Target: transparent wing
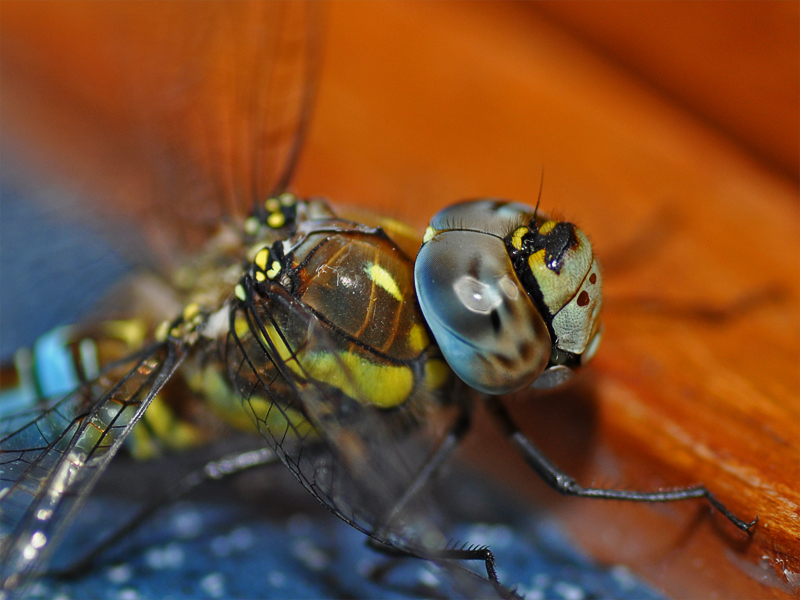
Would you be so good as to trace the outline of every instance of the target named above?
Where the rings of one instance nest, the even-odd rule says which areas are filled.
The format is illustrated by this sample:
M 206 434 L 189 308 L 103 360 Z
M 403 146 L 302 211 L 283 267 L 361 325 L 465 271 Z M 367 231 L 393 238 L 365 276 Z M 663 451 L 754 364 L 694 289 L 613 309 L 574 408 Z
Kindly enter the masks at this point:
M 84 385 L 64 398 L 37 410 L 5 417 L 0 426 L 0 589 L 13 590 L 25 582 L 26 575 L 33 572 L 55 546 L 55 541 L 62 533 L 91 490 L 93 486 L 147 407 L 181 362 L 185 352 L 181 345 L 167 342 L 153 347 L 115 365 L 105 376 Z
M 166 266 L 172 266 L 180 250 L 191 250 L 209 236 L 222 218 L 246 215 L 255 201 L 287 185 L 297 158 L 313 92 L 320 8 L 315 4 L 299 2 L 110 2 L 58 2 L 44 5 L 11 2 L 4 5 L 0 31 L 3 179 L 23 179 L 25 185 L 41 187 L 41 179 L 57 182 L 94 207 L 123 233 L 132 219 L 144 226 L 152 247 Z
M 338 356 L 339 350 L 330 330 L 300 302 L 277 285 L 266 297 L 249 303 L 234 316 L 233 330 L 240 332 L 228 340 L 227 363 L 237 392 L 261 434 L 305 487 L 345 521 L 367 533 L 375 528 L 381 517 L 412 477 L 411 467 L 401 464 L 399 452 L 381 477 L 383 489 L 375 496 L 360 485 L 396 442 L 396 436 L 376 411 L 334 387 L 333 382 L 346 389 L 354 378 Z M 384 445 L 380 452 L 369 452 L 377 444 Z
M 227 362 L 234 388 L 267 443 L 306 488 L 341 519 L 385 545 L 416 556 L 432 559 L 448 572 L 452 584 L 459 594 L 495 597 L 499 591 L 483 578 L 453 562 L 437 560 L 437 552 L 446 548 L 450 542 L 442 530 L 446 517 L 426 487 L 398 512 L 398 503 L 413 485 L 428 457 L 441 427 L 431 427 L 432 423 L 447 424 L 449 413 L 428 391 L 420 390 L 402 407 L 387 410 L 368 403 L 366 386 L 373 385 L 355 372 L 359 367 L 344 351 L 340 333 L 278 285 L 262 290 L 231 315 L 231 335 L 227 349 Z

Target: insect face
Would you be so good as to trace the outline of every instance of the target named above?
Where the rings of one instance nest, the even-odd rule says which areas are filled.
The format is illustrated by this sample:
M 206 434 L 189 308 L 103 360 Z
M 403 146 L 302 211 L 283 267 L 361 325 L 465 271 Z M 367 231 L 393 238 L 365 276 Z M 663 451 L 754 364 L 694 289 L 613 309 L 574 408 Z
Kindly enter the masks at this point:
M 600 341 L 601 274 L 586 234 L 569 222 L 554 222 L 527 205 L 487 200 L 458 203 L 439 212 L 432 220 L 415 265 L 415 277 L 420 306 L 448 363 L 465 382 L 484 393 L 501 394 L 520 389 L 535 382 L 537 387 L 554 387 L 569 378 L 573 369 L 592 358 Z

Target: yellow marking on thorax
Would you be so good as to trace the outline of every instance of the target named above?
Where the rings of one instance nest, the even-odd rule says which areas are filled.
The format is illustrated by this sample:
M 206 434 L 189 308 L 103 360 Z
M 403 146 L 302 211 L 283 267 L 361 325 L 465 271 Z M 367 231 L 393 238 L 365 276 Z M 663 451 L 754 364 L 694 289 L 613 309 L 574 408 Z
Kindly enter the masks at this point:
M 266 270 L 267 259 L 269 255 L 269 250 L 266 248 L 262 248 L 256 255 L 254 261 L 257 266 L 262 270 Z
M 437 359 L 430 359 L 425 364 L 425 386 L 429 389 L 436 390 L 444 386 L 451 376 L 452 372 L 445 361 Z
M 435 236 L 438 232 L 435 228 L 428 226 L 426 229 L 423 239 L 423 244 L 426 243 Z
M 259 232 L 261 225 L 260 221 L 255 217 L 250 217 L 245 221 L 244 226 L 245 232 L 251 235 L 255 236 Z
M 303 380 L 308 378 L 325 383 L 340 390 L 348 396 L 365 404 L 371 404 L 381 408 L 389 408 L 400 405 L 407 400 L 414 388 L 414 376 L 412 370 L 404 365 L 387 365 L 374 363 L 364 356 L 349 351 L 331 352 L 308 352 L 300 350 L 295 355 L 271 325 L 267 325 L 266 331 L 278 354 L 289 369 Z M 267 341 L 262 338 L 262 342 L 269 348 Z
M 267 223 L 270 227 L 275 228 L 279 228 L 283 226 L 286 222 L 285 215 L 281 212 L 272 212 L 267 218 Z
M 188 322 L 192 320 L 196 316 L 200 313 L 200 308 L 199 304 L 195 303 L 190 303 L 184 308 L 183 315 L 183 319 Z
M 157 342 L 162 342 L 166 340 L 169 332 L 170 325 L 170 321 L 163 321 L 156 327 L 154 335 Z
M 113 337 L 122 340 L 130 347 L 138 347 L 142 345 L 145 339 L 146 329 L 142 321 L 137 319 L 132 319 L 128 320 L 118 320 L 106 321 L 102 326 L 108 334 Z
M 248 261 L 254 261 L 256 256 L 260 251 L 264 249 L 264 241 L 262 240 L 248 247 L 245 256 Z
M 541 235 L 545 235 L 551 232 L 558 222 L 551 220 L 544 222 L 540 228 L 539 227 L 539 232 Z
M 544 267 L 545 255 L 545 249 L 542 249 L 530 255 L 528 259 L 528 263 L 531 270 L 535 273 L 543 267 Z
M 199 429 L 191 424 L 180 420 L 169 406 L 162 400 L 160 396 L 156 396 L 141 419 L 148 425 L 137 424 L 133 431 L 132 446 L 129 450 L 134 457 L 141 460 L 153 458 L 161 454 L 161 449 L 176 450 L 181 450 L 198 445 L 203 440 Z
M 341 390 L 344 394 L 361 402 L 374 405 L 380 408 L 391 408 L 399 405 L 406 401 L 413 390 L 414 380 L 413 372 L 408 366 L 382 365 L 373 363 L 363 357 L 350 352 L 340 352 L 336 353 L 315 353 L 301 360 L 305 373 L 317 381 L 322 381 Z
M 427 348 L 430 342 L 425 328 L 420 323 L 415 323 L 410 329 L 408 341 L 410 348 L 416 352 L 421 352 Z
M 266 272 L 266 276 L 270 279 L 274 279 L 278 274 L 281 270 L 281 264 L 277 261 L 273 261 L 270 269 Z
M 312 426 L 299 411 L 290 408 L 276 409 L 270 400 L 255 395 L 248 398 L 246 402 L 230 388 L 226 378 L 214 366 L 207 366 L 200 372 L 193 374 L 188 383 L 192 390 L 208 399 L 210 408 L 227 424 L 241 431 L 252 431 L 254 418 L 274 431 L 286 431 L 288 426 L 300 436 L 305 437 L 312 433 Z
M 402 294 L 395 280 L 389 272 L 381 266 L 372 262 L 369 267 L 364 267 L 364 270 L 375 284 L 383 289 L 399 302 L 403 300 Z
M 393 233 L 412 239 L 416 238 L 418 241 L 418 232 L 412 227 L 402 222 L 389 217 L 380 219 L 380 224 L 383 229 L 388 232 Z
M 529 233 L 529 229 L 526 227 L 520 227 L 513 233 L 511 242 L 513 247 L 517 250 L 521 250 L 522 246 L 522 239 L 525 235 Z
M 244 315 L 237 311 L 234 320 L 234 330 L 236 335 L 240 338 L 244 337 L 249 330 L 249 325 Z M 243 293 L 245 291 L 242 289 Z

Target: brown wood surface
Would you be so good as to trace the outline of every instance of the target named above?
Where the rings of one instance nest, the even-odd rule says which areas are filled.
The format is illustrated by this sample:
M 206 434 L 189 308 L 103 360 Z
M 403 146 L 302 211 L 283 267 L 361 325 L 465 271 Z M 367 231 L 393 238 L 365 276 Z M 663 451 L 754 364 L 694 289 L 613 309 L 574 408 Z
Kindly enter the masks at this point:
M 640 0 L 634 3 L 617 0 L 577 0 L 573 1 L 541 0 L 528 6 L 576 33 L 579 38 L 634 71 L 670 99 L 696 113 L 708 123 L 773 165 L 796 178 L 800 172 L 800 34 L 800 2 L 783 0 L 692 2 L 675 3 L 663 0 Z
M 697 502 L 651 506 L 561 498 L 543 487 L 488 425 L 483 425 L 470 457 L 553 512 L 586 549 L 602 560 L 624 562 L 673 597 L 740 598 L 797 596 L 800 583 L 799 520 L 800 488 L 800 324 L 798 298 L 800 244 L 797 182 L 787 177 L 626 70 L 518 4 L 337 2 L 330 7 L 324 65 L 315 118 L 295 186 L 303 193 L 322 193 L 338 201 L 367 205 L 423 226 L 434 211 L 455 200 L 489 194 L 534 203 L 544 167 L 543 208 L 579 223 L 588 232 L 606 268 L 605 337 L 595 361 L 571 389 L 547 395 L 521 394 L 511 407 L 533 439 L 584 483 L 647 488 L 703 482 L 742 518 L 760 517 L 751 539 Z M 710 309 L 729 311 L 715 319 Z

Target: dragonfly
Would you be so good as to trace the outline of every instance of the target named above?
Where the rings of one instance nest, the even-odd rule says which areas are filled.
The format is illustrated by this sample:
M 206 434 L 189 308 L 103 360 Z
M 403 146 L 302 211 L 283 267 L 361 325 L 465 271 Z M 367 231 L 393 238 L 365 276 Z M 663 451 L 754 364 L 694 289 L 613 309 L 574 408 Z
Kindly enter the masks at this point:
M 115 454 L 124 446 L 146 456 L 155 446 L 192 446 L 234 429 L 259 432 L 271 459 L 283 462 L 303 486 L 340 518 L 389 552 L 436 561 L 471 585 L 503 594 L 489 548 L 452 546 L 431 521 L 424 489 L 467 432 L 474 402 L 467 386 L 481 395 L 511 441 L 540 475 L 565 494 L 652 502 L 704 497 L 742 529 L 753 527 L 731 514 L 703 487 L 649 493 L 583 488 L 551 464 L 514 425 L 497 396 L 531 385 L 548 388 L 560 385 L 595 353 L 600 339 L 601 273 L 586 236 L 572 224 L 550 220 L 536 208 L 492 199 L 458 204 L 434 216 L 415 263 L 415 241 L 403 225 L 378 217 L 374 223 L 350 221 L 320 200 L 298 198 L 287 191 L 307 124 L 315 70 L 314 18 L 306 5 L 269 3 L 182 8 L 168 3 L 140 15 L 125 5 L 65 8 L 67 23 L 80 25 L 101 59 L 95 68 L 117 74 L 123 56 L 126 73 L 102 92 L 118 97 L 129 110 L 104 116 L 92 103 L 93 93 L 54 73 L 3 35 L 4 69 L 21 80 L 44 71 L 54 88 L 74 94 L 96 122 L 80 137 L 84 151 L 64 168 L 81 174 L 83 159 L 100 157 L 113 166 L 93 177 L 89 197 L 113 193 L 128 210 L 143 212 L 151 249 L 172 282 L 139 279 L 137 288 L 150 290 L 141 305 L 114 309 L 138 318 L 106 320 L 72 332 L 68 344 L 79 368 L 77 389 L 66 396 L 41 400 L 34 408 L 4 418 L 2 433 L 3 582 L 11 592 L 42 564 Z M 38 131 L 13 131 L 37 103 L 22 90 L 12 98 L 9 136 L 34 148 L 29 155 L 39 158 Z M 462 559 L 484 561 L 486 577 L 467 574 L 456 565 Z M 183 396 L 171 397 L 174 381 L 183 383 Z M 194 259 L 175 259 L 203 246 Z M 109 149 L 109 130 L 119 139 Z M 137 38 L 116 37 L 120 29 Z
M 412 263 L 396 242 L 405 233 L 388 222 L 381 228 L 340 220 L 323 202 L 301 200 L 286 192 L 306 126 L 316 66 L 315 9 L 307 4 L 243 3 L 184 7 L 162 3 L 142 12 L 137 4 L 58 6 L 59 15 L 21 8 L 4 21 L 4 80 L 19 85 L 4 103 L 4 141 L 33 154 L 4 165 L 6 172 L 25 178 L 38 150 L 58 148 L 58 143 L 40 144 L 27 110 L 48 99 L 42 85 L 79 103 L 78 109 L 65 116 L 67 127 L 82 124 L 78 140 L 63 132 L 82 160 L 98 160 L 103 166 L 91 174 L 87 198 L 119 198 L 116 214 L 126 214 L 130 194 L 162 273 L 170 273 L 170 286 L 154 278 L 132 284 L 128 300 L 150 285 L 150 297 L 134 308 L 115 303 L 114 313 L 137 317 L 108 320 L 72 332 L 64 345 L 74 352 L 77 388 L 70 394 L 45 398 L 19 412 L 5 411 L 2 426 L 2 582 L 6 592 L 16 590 L 45 561 L 114 455 L 125 445 L 134 454 L 148 454 L 154 446 L 188 447 L 227 429 L 260 430 L 274 460 L 279 457 L 309 490 L 344 521 L 390 546 L 407 547 L 402 528 L 376 525 L 394 507 L 393 522 L 400 523 L 400 491 L 410 489 L 413 466 L 402 461 L 414 457 L 411 431 L 450 383 L 449 370 L 439 358 L 413 298 Z M 77 89 L 84 81 L 72 74 L 65 80 L 37 61 L 23 30 L 28 24 L 55 19 L 73 35 L 90 41 L 94 69 L 119 75 L 103 92 L 126 105 L 110 116 L 97 109 L 91 90 Z M 182 398 L 173 398 L 165 386 L 179 379 L 193 399 L 210 392 L 220 401 L 218 415 L 177 415 Z M 204 242 L 209 247 L 177 269 L 176 254 L 187 255 Z M 86 166 L 72 163 L 68 151 L 59 163 L 79 173 Z M 444 539 L 437 542 L 447 554 L 466 554 L 467 550 L 448 548 Z M 280 273 L 279 282 L 272 293 L 264 286 Z M 107 154 L 109 131 L 114 131 L 113 152 Z M 168 427 L 153 415 L 166 411 Z M 371 299 L 359 308 L 353 298 Z M 335 316 L 347 304 L 355 310 Z

